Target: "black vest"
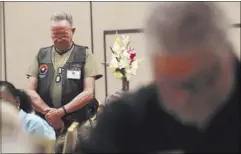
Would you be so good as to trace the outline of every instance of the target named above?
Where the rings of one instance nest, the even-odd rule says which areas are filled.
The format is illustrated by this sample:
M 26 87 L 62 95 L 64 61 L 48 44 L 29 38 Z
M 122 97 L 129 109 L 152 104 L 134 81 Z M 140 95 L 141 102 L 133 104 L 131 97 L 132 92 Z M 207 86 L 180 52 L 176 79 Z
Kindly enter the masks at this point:
M 69 58 L 62 68 L 61 74 L 62 86 L 62 93 L 61 102 L 62 106 L 67 104 L 71 101 L 79 94 L 83 91 L 84 69 L 85 62 L 86 56 L 86 48 L 88 47 L 80 46 L 75 44 L 72 52 Z M 51 107 L 53 107 L 52 100 L 50 95 L 51 83 L 53 81 L 54 73 L 54 69 L 52 61 L 52 50 L 53 46 L 49 46 L 51 47 L 41 48 L 40 50 L 37 57 L 38 57 L 39 73 L 38 80 L 37 92 L 44 101 L 45 103 Z M 74 121 L 82 122 L 87 119 L 86 108 L 87 107 L 84 107 L 74 112 L 68 114 L 63 117 L 64 122 L 68 125 L 72 123 Z M 68 79 L 67 76 L 67 70 L 76 70 L 81 71 L 81 78 L 79 79 Z M 36 113 L 42 117 L 44 116 L 39 113 Z

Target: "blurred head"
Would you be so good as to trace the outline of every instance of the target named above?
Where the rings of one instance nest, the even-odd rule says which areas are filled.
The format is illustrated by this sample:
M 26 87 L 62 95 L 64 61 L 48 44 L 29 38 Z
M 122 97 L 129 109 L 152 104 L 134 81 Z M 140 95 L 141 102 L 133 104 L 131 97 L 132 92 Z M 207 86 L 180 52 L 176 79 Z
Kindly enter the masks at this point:
M 57 12 L 53 14 L 51 18 L 51 36 L 54 44 L 57 49 L 61 51 L 63 50 L 67 50 L 71 47 L 73 42 L 72 41 L 75 30 L 76 29 L 72 27 L 73 25 L 73 20 L 71 15 L 64 12 Z
M 20 117 L 18 115 L 18 110 L 8 102 L 4 100 L 0 99 L 1 103 L 0 108 L 1 106 L 1 111 L 0 109 L 1 115 L 1 136 L 11 136 L 16 133 L 23 128 L 21 124 Z
M 146 31 L 148 44 L 151 51 L 155 80 L 159 88 L 162 101 L 165 108 L 166 109 L 185 122 L 195 122 L 202 121 L 209 112 L 214 109 L 217 104 L 222 102 L 228 94 L 231 86 L 233 73 L 233 65 L 234 61 L 231 44 L 227 39 L 227 25 L 222 11 L 212 2 L 164 2 L 159 5 L 154 10 L 148 20 Z
M 0 81 L 0 99 L 4 100 L 8 102 L 14 106 L 18 109 L 21 109 L 27 113 L 29 113 L 33 111 L 32 104 L 31 105 L 31 100 L 25 92 L 20 90 L 16 89 L 14 85 L 6 81 Z
M 1 137 L 1 152 L 4 153 L 31 153 L 35 152 L 34 149 L 32 140 L 30 140 L 29 136 L 25 131 L 23 126 L 22 125 L 21 120 L 18 113 L 18 110 L 12 105 L 10 103 L 3 100 L 0 100 L 1 104 L 0 106 L 1 110 L 0 109 L 1 117 L 1 127 L 0 131 Z

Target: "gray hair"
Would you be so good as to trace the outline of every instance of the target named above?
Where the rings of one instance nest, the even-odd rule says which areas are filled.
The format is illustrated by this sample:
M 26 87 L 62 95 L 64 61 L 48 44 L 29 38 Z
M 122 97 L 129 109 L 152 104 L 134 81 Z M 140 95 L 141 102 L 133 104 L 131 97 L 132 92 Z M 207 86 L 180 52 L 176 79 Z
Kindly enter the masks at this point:
M 178 51 L 185 51 L 194 47 L 200 46 L 204 44 L 213 47 L 217 50 L 230 48 L 230 44 L 227 40 L 227 32 L 228 24 L 225 19 L 226 19 L 223 13 L 219 8 L 214 2 L 161 2 L 152 12 L 147 21 L 147 26 L 145 31 L 147 35 L 147 40 L 150 46 L 151 50 L 158 52 L 162 54 L 167 54 L 174 53 Z
M 50 20 L 54 22 L 59 22 L 64 20 L 68 21 L 68 22 L 72 28 L 73 24 L 73 19 L 71 14 L 63 12 L 55 12 L 51 17 L 51 19 Z

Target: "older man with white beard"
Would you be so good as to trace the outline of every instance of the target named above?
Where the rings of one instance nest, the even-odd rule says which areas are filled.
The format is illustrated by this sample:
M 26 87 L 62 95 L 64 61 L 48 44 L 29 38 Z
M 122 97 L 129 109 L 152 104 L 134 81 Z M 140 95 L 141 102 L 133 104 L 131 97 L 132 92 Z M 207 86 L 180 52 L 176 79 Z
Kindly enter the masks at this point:
M 113 102 L 103 114 L 99 120 L 96 127 L 90 137 L 88 143 L 81 143 L 82 148 L 76 150 L 87 153 L 100 152 L 159 152 L 178 151 L 196 153 L 218 153 L 222 152 L 235 153 L 240 152 L 240 63 L 235 55 L 231 44 L 227 38 L 227 30 L 228 26 L 223 13 L 215 3 L 209 2 L 168 2 L 159 4 L 153 11 L 149 18 L 146 30 L 149 47 L 152 60 L 155 83 L 146 87 L 142 88 L 135 93 Z

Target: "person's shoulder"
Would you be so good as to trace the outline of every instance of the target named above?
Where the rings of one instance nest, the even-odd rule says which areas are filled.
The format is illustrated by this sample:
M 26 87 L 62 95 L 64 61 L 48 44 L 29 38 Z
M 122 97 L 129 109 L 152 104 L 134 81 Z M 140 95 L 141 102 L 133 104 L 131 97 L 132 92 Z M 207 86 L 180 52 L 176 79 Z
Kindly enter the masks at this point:
M 74 44 L 75 47 L 86 50 L 86 51 L 89 50 L 89 47 L 84 45 Z
M 88 56 L 93 55 L 92 51 L 88 48 L 86 50 L 86 56 Z
M 42 121 L 35 115 L 31 113 L 26 113 L 26 115 L 24 119 L 25 123 L 25 127 L 27 128 L 30 133 L 34 133 L 38 132 L 39 134 L 38 130 L 39 132 L 40 128 L 42 128 Z M 44 129 L 40 129 L 42 130 Z
M 33 113 L 28 113 L 26 119 L 27 117 L 26 121 L 27 120 L 29 124 L 29 126 L 40 127 L 47 125 L 49 124 L 43 119 L 37 115 L 36 115 Z
M 122 101 L 123 101 L 131 105 L 132 106 L 138 106 L 143 105 L 149 102 L 150 101 L 152 101 L 152 99 L 157 97 L 157 88 L 155 84 L 154 83 L 150 83 L 152 84 L 149 84 L 138 89 L 134 92 L 129 93 L 125 94 L 123 94 L 121 99 L 119 100 Z
M 47 138 L 55 140 L 56 139 L 55 136 L 55 132 L 54 130 L 45 120 L 38 116 L 33 113 L 29 113 L 31 114 L 28 114 L 27 119 L 27 124 L 28 130 L 32 133 L 37 133 L 39 135 L 47 137 Z
M 52 127 L 46 122 L 48 121 L 46 121 L 37 115 L 36 115 L 33 113 L 29 113 L 27 117 L 27 119 L 31 126 L 38 127 L 44 127 L 46 129 L 47 128 L 51 128 L 52 130 Z
M 156 88 L 155 84 L 149 84 L 151 85 L 144 86 L 134 92 L 126 94 L 123 94 L 120 98 L 115 101 L 113 101 L 108 107 L 107 105 L 106 109 L 109 110 L 116 113 L 115 114 L 123 115 L 123 114 L 131 116 L 135 116 L 138 119 L 142 119 L 143 115 L 144 117 L 146 113 L 146 108 L 148 104 L 154 102 L 152 101 L 156 101 L 155 98 L 157 98 Z
M 53 49 L 53 45 L 49 46 L 41 47 L 39 49 L 39 52 L 44 52 L 51 49 L 52 50 Z
M 74 46 L 80 49 L 83 49 L 85 52 L 86 57 L 93 55 L 93 54 L 89 48 L 90 47 L 82 45 L 76 44 L 74 44 Z
M 148 100 L 154 96 L 156 96 L 157 92 L 157 87 L 155 83 L 151 83 L 151 84 L 146 85 L 138 89 L 134 94 L 135 97 L 139 97 L 140 98 L 144 101 Z
M 27 117 L 26 117 L 28 121 L 35 122 L 39 123 L 39 122 L 43 120 L 43 119 L 33 113 L 27 113 Z
M 53 44 L 52 46 L 48 46 L 39 48 L 39 50 L 36 57 L 39 58 L 37 57 L 42 57 L 46 56 L 46 53 L 47 55 L 50 51 L 52 54 L 53 48 Z

